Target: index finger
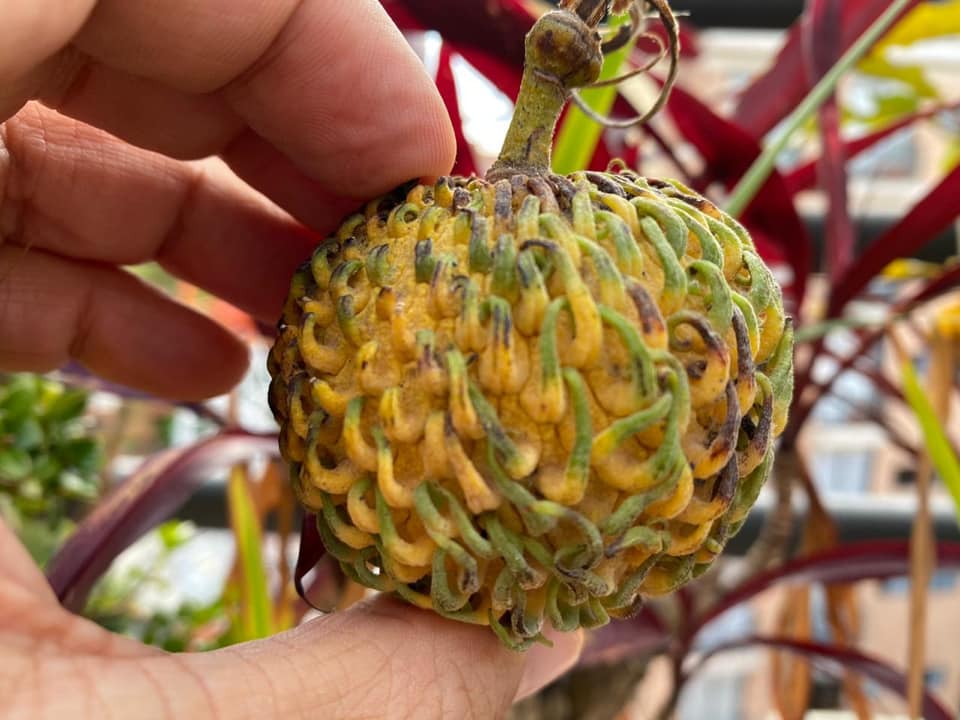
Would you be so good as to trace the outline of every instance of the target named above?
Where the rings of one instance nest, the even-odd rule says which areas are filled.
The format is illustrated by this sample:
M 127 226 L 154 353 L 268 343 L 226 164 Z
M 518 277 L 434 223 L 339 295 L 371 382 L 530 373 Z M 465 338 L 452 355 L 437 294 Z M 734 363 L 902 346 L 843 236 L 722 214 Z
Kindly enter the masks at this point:
M 454 156 L 454 140 L 443 104 L 424 67 L 376 0 L 207 0 L 201 4 L 192 0 L 134 3 L 123 0 L 101 0 L 73 42 L 79 49 L 107 65 L 192 93 L 219 93 L 252 130 L 286 155 L 303 173 L 341 195 L 362 196 L 420 176 L 446 173 Z
M 110 112 L 108 131 L 135 142 L 144 136 L 144 128 L 122 123 L 124 115 L 146 123 L 142 109 L 147 108 L 157 124 L 174 126 L 181 135 L 197 134 L 202 141 L 182 139 L 192 155 L 226 153 L 237 140 L 249 145 L 251 131 L 291 164 L 289 172 L 274 160 L 264 165 L 293 179 L 298 172 L 337 196 L 366 197 L 413 178 L 443 174 L 452 164 L 456 146 L 443 103 L 425 69 L 376 0 L 160 0 L 132 3 L 122 0 L 99 0 L 87 14 L 91 0 L 71 0 L 72 13 L 63 11 L 55 0 L 12 0 L 11 21 L 0 28 L 0 40 L 7 38 L 6 51 L 0 51 L 0 77 L 10 89 L 25 88 L 68 105 L 67 112 L 96 123 L 104 114 L 104 105 L 127 110 Z M 25 56 L 37 77 L 23 77 Z M 33 48 L 33 37 L 41 38 L 41 58 Z M 60 49 L 63 60 L 55 62 L 49 57 Z M 179 148 L 154 148 L 177 154 Z M 111 87 L 126 88 L 111 95 Z

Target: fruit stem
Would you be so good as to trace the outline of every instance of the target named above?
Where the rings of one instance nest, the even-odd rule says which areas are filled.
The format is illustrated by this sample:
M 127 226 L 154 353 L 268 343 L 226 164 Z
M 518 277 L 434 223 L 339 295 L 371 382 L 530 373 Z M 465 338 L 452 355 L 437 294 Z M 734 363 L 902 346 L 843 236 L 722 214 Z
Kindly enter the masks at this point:
M 559 5 L 560 8 L 574 12 L 590 27 L 596 27 L 604 15 L 608 10 L 612 0 L 563 0 Z
M 591 23 L 598 24 L 608 4 L 599 0 L 571 0 L 560 10 L 548 13 L 541 17 L 527 35 L 524 72 L 513 118 L 498 159 L 485 176 L 492 182 L 515 175 L 542 176 L 550 173 L 552 142 L 555 128 L 563 108 L 573 89 L 588 85 L 598 79 L 603 63 L 600 36 Z

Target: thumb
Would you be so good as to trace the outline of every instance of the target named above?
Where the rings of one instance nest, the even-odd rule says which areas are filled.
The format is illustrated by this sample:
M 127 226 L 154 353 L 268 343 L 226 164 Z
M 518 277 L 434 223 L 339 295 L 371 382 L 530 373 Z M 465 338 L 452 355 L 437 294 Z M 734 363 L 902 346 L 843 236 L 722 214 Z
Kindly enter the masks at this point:
M 344 612 L 324 617 L 282 635 L 202 655 L 182 656 L 192 675 L 203 679 L 206 695 L 218 718 L 253 717 L 264 720 L 295 717 L 350 718 L 503 718 L 515 699 L 531 694 L 570 668 L 579 654 L 583 638 L 579 633 L 556 635 L 553 648 L 536 647 L 524 655 L 504 648 L 488 629 L 450 621 L 385 597 L 378 597 Z

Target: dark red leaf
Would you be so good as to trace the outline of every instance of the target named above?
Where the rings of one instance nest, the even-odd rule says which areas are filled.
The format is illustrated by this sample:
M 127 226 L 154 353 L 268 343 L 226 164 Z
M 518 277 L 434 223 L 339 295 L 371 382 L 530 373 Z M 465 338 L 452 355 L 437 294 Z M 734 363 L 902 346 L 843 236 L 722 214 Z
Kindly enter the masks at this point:
M 818 173 L 821 187 L 826 193 L 828 204 L 825 231 L 825 258 L 828 277 L 834 281 L 848 268 L 854 257 L 855 232 L 848 208 L 845 149 L 840 136 L 840 111 L 835 94 L 819 109 L 819 129 L 822 150 L 818 165 Z M 811 0 L 802 23 L 808 82 L 812 85 L 834 65 L 842 53 L 841 42 L 842 3 L 838 0 Z
M 695 146 L 700 153 L 709 172 L 701 181 L 701 187 L 716 181 L 732 187 L 746 171 L 761 151 L 758 141 L 740 127 L 720 116 L 692 95 L 681 88 L 675 86 L 667 106 L 672 119 L 685 139 Z M 742 219 L 752 233 L 759 237 L 766 238 L 778 248 L 787 261 L 793 273 L 792 287 L 787 289 L 795 305 L 802 301 L 811 264 L 812 241 L 807 229 L 797 213 L 793 200 L 780 173 L 774 172 L 746 210 Z
M 960 107 L 960 101 L 952 103 L 937 105 L 926 110 L 910 114 L 893 123 L 879 130 L 843 143 L 843 156 L 849 159 L 854 157 L 902 129 L 922 120 L 927 119 L 943 111 Z M 798 166 L 784 175 L 784 179 L 791 195 L 811 188 L 817 183 L 817 159 Z
M 311 513 L 305 513 L 302 520 L 299 549 L 293 578 L 296 591 L 302 600 L 313 609 L 328 613 L 335 609 L 342 592 L 345 579 L 338 562 L 331 556 L 327 554 L 316 526 L 316 516 Z M 304 582 L 308 575 L 312 576 L 308 583 Z
M 81 611 L 90 589 L 117 556 L 145 533 L 169 517 L 204 483 L 216 478 L 232 465 L 249 461 L 262 455 L 277 455 L 277 437 L 237 431 L 225 431 L 217 435 L 186 448 L 167 451 L 151 457 L 129 478 L 98 505 L 79 526 L 51 561 L 47 570 L 47 577 L 58 599 L 71 611 Z
M 434 0 L 380 0 L 383 6 L 401 29 L 426 29 L 438 31 L 445 40 L 454 44 L 458 51 L 466 55 L 466 48 L 476 48 L 502 60 L 515 67 L 522 68 L 524 53 L 524 38 L 535 19 L 521 0 L 449 0 L 440 3 Z
M 456 85 L 451 65 L 452 53 L 450 46 L 445 42 L 441 49 L 436 80 L 437 87 L 445 104 L 453 126 L 457 144 L 457 156 L 453 171 L 456 174 L 468 177 L 476 173 L 476 167 L 470 144 L 466 139 L 463 130 L 462 118 L 460 114 Z
M 803 48 L 803 23 L 807 21 L 804 16 L 789 29 L 785 44 L 766 72 L 755 79 L 741 95 L 734 116 L 734 122 L 756 138 L 763 137 L 793 110 L 820 78 L 822 73 L 811 78 L 806 73 Z M 840 46 L 844 52 L 889 6 L 890 0 L 844 0 L 840 25 Z M 907 8 L 911 8 L 920 1 L 914 0 Z
M 461 46 L 451 43 L 456 52 L 475 68 L 499 90 L 513 102 L 518 95 L 522 76 L 522 65 L 513 65 L 489 53 L 471 46 Z
M 314 605 L 308 598 L 303 583 L 303 579 L 316 565 L 325 554 L 325 549 L 316 526 L 316 515 L 306 511 L 302 518 L 298 554 L 293 577 L 295 589 L 300 597 L 309 604 Z
M 892 261 L 898 258 L 909 257 L 951 224 L 960 214 L 960 206 L 957 201 L 960 196 L 960 166 L 957 166 L 929 193 L 910 210 L 905 216 L 876 239 L 842 278 L 833 285 L 828 316 L 837 317 L 849 301 L 855 297 Z
M 692 628 L 691 635 L 694 635 L 708 623 L 732 608 L 751 600 L 760 593 L 777 585 L 801 583 L 848 583 L 866 580 L 880 580 L 892 577 L 908 575 L 910 570 L 910 549 L 908 540 L 872 540 L 843 545 L 795 559 L 781 566 L 754 576 L 731 592 L 699 618 Z M 937 564 L 941 567 L 960 568 L 960 542 L 944 542 L 937 545 Z
M 693 59 L 698 57 L 700 53 L 700 44 L 697 29 L 682 21 L 677 24 L 679 28 L 680 50 L 681 57 Z M 665 45 L 669 42 L 666 31 L 662 24 L 658 22 L 651 22 L 646 32 L 657 37 Z M 647 53 L 656 53 L 660 47 L 652 41 L 641 39 L 637 42 L 637 47 Z
M 807 371 L 798 373 L 795 395 L 797 401 L 791 411 L 789 423 L 782 440 L 789 445 L 793 443 L 819 399 L 830 392 L 836 379 L 857 363 L 858 359 L 867 355 L 871 349 L 885 335 L 886 327 L 859 332 L 860 337 L 857 347 L 840 362 L 836 372 L 822 384 L 813 384 L 813 391 L 808 393 L 807 388 L 812 383 L 808 365 Z M 960 264 L 955 264 L 941 274 L 924 285 L 917 291 L 895 305 L 891 310 L 891 316 L 903 314 L 926 302 L 960 286 Z
M 752 636 L 720 645 L 707 651 L 688 675 L 700 668 L 709 659 L 719 654 L 751 647 L 761 646 L 805 656 L 826 672 L 841 678 L 846 671 L 853 671 L 871 680 L 877 684 L 904 697 L 907 693 L 907 680 L 905 675 L 887 662 L 847 647 L 785 637 L 767 636 Z M 942 705 L 933 694 L 925 690 L 923 702 L 923 715 L 926 720 L 954 720 L 954 715 Z
M 912 295 L 904 302 L 898 303 L 894 312 L 904 312 L 912 309 L 918 305 L 937 297 L 948 291 L 960 286 L 960 264 L 955 263 L 937 277 L 931 280 L 918 291 Z

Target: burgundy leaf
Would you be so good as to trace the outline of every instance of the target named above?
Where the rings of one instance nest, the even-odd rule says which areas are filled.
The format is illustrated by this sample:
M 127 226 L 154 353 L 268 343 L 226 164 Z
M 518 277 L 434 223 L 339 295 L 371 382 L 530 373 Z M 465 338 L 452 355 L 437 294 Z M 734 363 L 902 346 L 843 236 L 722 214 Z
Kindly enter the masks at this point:
M 803 583 L 848 583 L 866 580 L 879 580 L 910 574 L 910 549 L 908 540 L 873 540 L 846 544 L 795 559 L 781 566 L 753 576 L 731 592 L 699 618 L 690 631 L 693 636 L 708 623 L 730 609 L 751 600 L 760 593 L 776 585 Z M 960 542 L 941 542 L 936 549 L 938 567 L 960 568 Z
M 457 45 L 450 42 L 455 51 L 459 54 L 499 90 L 513 102 L 518 95 L 522 77 L 523 65 L 514 65 L 489 53 L 474 47 Z
M 316 514 L 309 512 L 305 512 L 302 518 L 298 554 L 294 574 L 294 586 L 299 596 L 309 604 L 314 605 L 308 598 L 303 583 L 303 579 L 316 565 L 325 554 L 325 549 L 316 526 Z
M 811 380 L 809 371 L 798 373 L 795 395 L 797 401 L 791 411 L 789 424 L 783 437 L 783 442 L 791 446 L 818 401 L 831 390 L 835 381 L 847 370 L 854 367 L 860 357 L 864 357 L 878 341 L 885 336 L 886 326 L 868 331 L 859 331 L 860 338 L 856 348 L 840 361 L 835 373 L 822 384 L 813 384 L 813 392 L 806 392 Z M 925 284 L 917 291 L 895 305 L 891 310 L 891 316 L 904 314 L 926 302 L 960 286 L 960 264 L 956 264 Z
M 453 172 L 458 175 L 469 176 L 476 174 L 476 168 L 470 144 L 464 135 L 462 119 L 459 108 L 456 84 L 451 65 L 452 53 L 450 46 L 445 42 L 441 49 L 436 81 L 437 87 L 445 104 L 454 129 L 458 150 Z
M 960 166 L 957 166 L 928 194 L 911 209 L 905 216 L 876 239 L 842 278 L 833 285 L 828 314 L 829 317 L 837 317 L 849 301 L 855 297 L 892 261 L 898 258 L 910 256 L 948 227 L 960 214 L 960 204 L 956 201 L 960 196 Z
M 335 609 L 342 592 L 345 579 L 338 563 L 333 557 L 327 554 L 316 526 L 316 516 L 312 513 L 305 513 L 302 520 L 299 549 L 294 574 L 294 584 L 299 597 L 312 608 L 324 612 L 330 612 Z M 303 583 L 305 579 L 312 571 L 312 576 L 308 584 Z
M 525 35 L 536 19 L 521 0 L 449 0 L 440 3 L 435 0 L 380 0 L 383 6 L 401 29 L 436 30 L 445 40 L 454 44 L 458 51 L 466 56 L 465 48 L 475 48 L 501 59 L 514 67 L 521 68 L 523 64 Z
M 960 101 L 947 104 L 939 104 L 926 110 L 910 114 L 892 123 L 881 129 L 858 138 L 843 143 L 843 156 L 849 159 L 856 156 L 902 129 L 922 120 L 927 119 L 943 111 L 960 107 Z M 784 178 L 789 191 L 792 195 L 811 188 L 817 183 L 817 159 L 798 166 L 786 173 Z
M 701 187 L 718 180 L 730 188 L 737 182 L 761 151 L 758 141 L 742 128 L 717 114 L 692 95 L 681 88 L 675 86 L 667 106 L 669 112 L 679 131 L 700 153 L 709 172 L 701 181 Z M 793 273 L 792 287 L 788 289 L 795 305 L 802 303 L 810 270 L 812 242 L 807 229 L 798 214 L 791 196 L 780 173 L 774 172 L 745 211 L 743 221 L 757 237 L 767 239 L 777 247 L 786 259 Z
M 822 148 L 818 167 L 821 188 L 826 192 L 828 204 L 825 228 L 825 255 L 827 275 L 834 282 L 849 266 L 854 258 L 855 233 L 848 207 L 845 149 L 840 136 L 840 110 L 835 94 L 818 110 L 820 135 Z M 842 3 L 838 0 L 811 0 L 806 14 L 801 23 L 805 42 L 807 78 L 811 85 L 824 75 L 840 57 Z
M 139 469 L 101 502 L 82 522 L 51 561 L 47 570 L 47 577 L 58 599 L 70 610 L 78 612 L 84 607 L 89 590 L 116 557 L 136 540 L 172 514 L 204 483 L 220 475 L 231 466 L 260 456 L 277 454 L 277 441 L 275 436 L 228 430 L 189 447 L 162 452 L 146 460 Z
M 697 29 L 684 21 L 678 22 L 681 57 L 693 59 L 698 57 L 700 53 L 700 44 Z M 669 39 L 666 31 L 661 22 L 652 21 L 646 29 L 646 34 L 656 36 L 665 47 L 668 43 Z M 640 38 L 637 43 L 637 48 L 649 54 L 657 53 L 660 46 L 651 40 Z
M 960 264 L 955 263 L 935 278 L 931 280 L 918 291 L 908 298 L 906 302 L 898 303 L 894 312 L 906 312 L 921 304 L 939 296 L 948 291 L 960 286 Z
M 904 674 L 885 661 L 846 647 L 786 637 L 768 636 L 752 636 L 720 645 L 707 651 L 690 671 L 687 676 L 699 669 L 710 658 L 718 654 L 752 647 L 761 646 L 805 656 L 826 672 L 841 678 L 846 671 L 853 671 L 894 692 L 905 698 L 907 694 L 907 680 Z M 954 715 L 942 705 L 933 694 L 925 690 L 923 698 L 923 717 L 927 720 L 954 720 Z
M 734 122 L 755 138 L 763 137 L 796 107 L 822 75 L 808 76 L 804 63 L 803 38 L 803 24 L 806 20 L 802 17 L 789 29 L 785 44 L 766 72 L 756 78 L 741 95 L 734 116 Z M 840 22 L 840 47 L 843 52 L 889 7 L 889 0 L 844 0 Z M 908 5 L 907 11 L 920 1 L 915 0 Z
M 502 49 L 498 43 L 491 43 L 492 49 L 480 44 L 458 43 L 447 35 L 443 36 L 444 45 L 460 55 L 512 100 L 518 93 L 523 66 L 522 39 L 527 29 L 518 34 L 521 44 L 521 51 L 519 55 L 505 57 L 497 52 Z M 406 31 L 414 30 L 418 31 L 438 29 L 430 17 L 423 21 L 412 11 L 406 7 L 405 0 L 382 0 L 382 4 L 399 28 Z M 530 15 L 527 30 L 534 20 Z

